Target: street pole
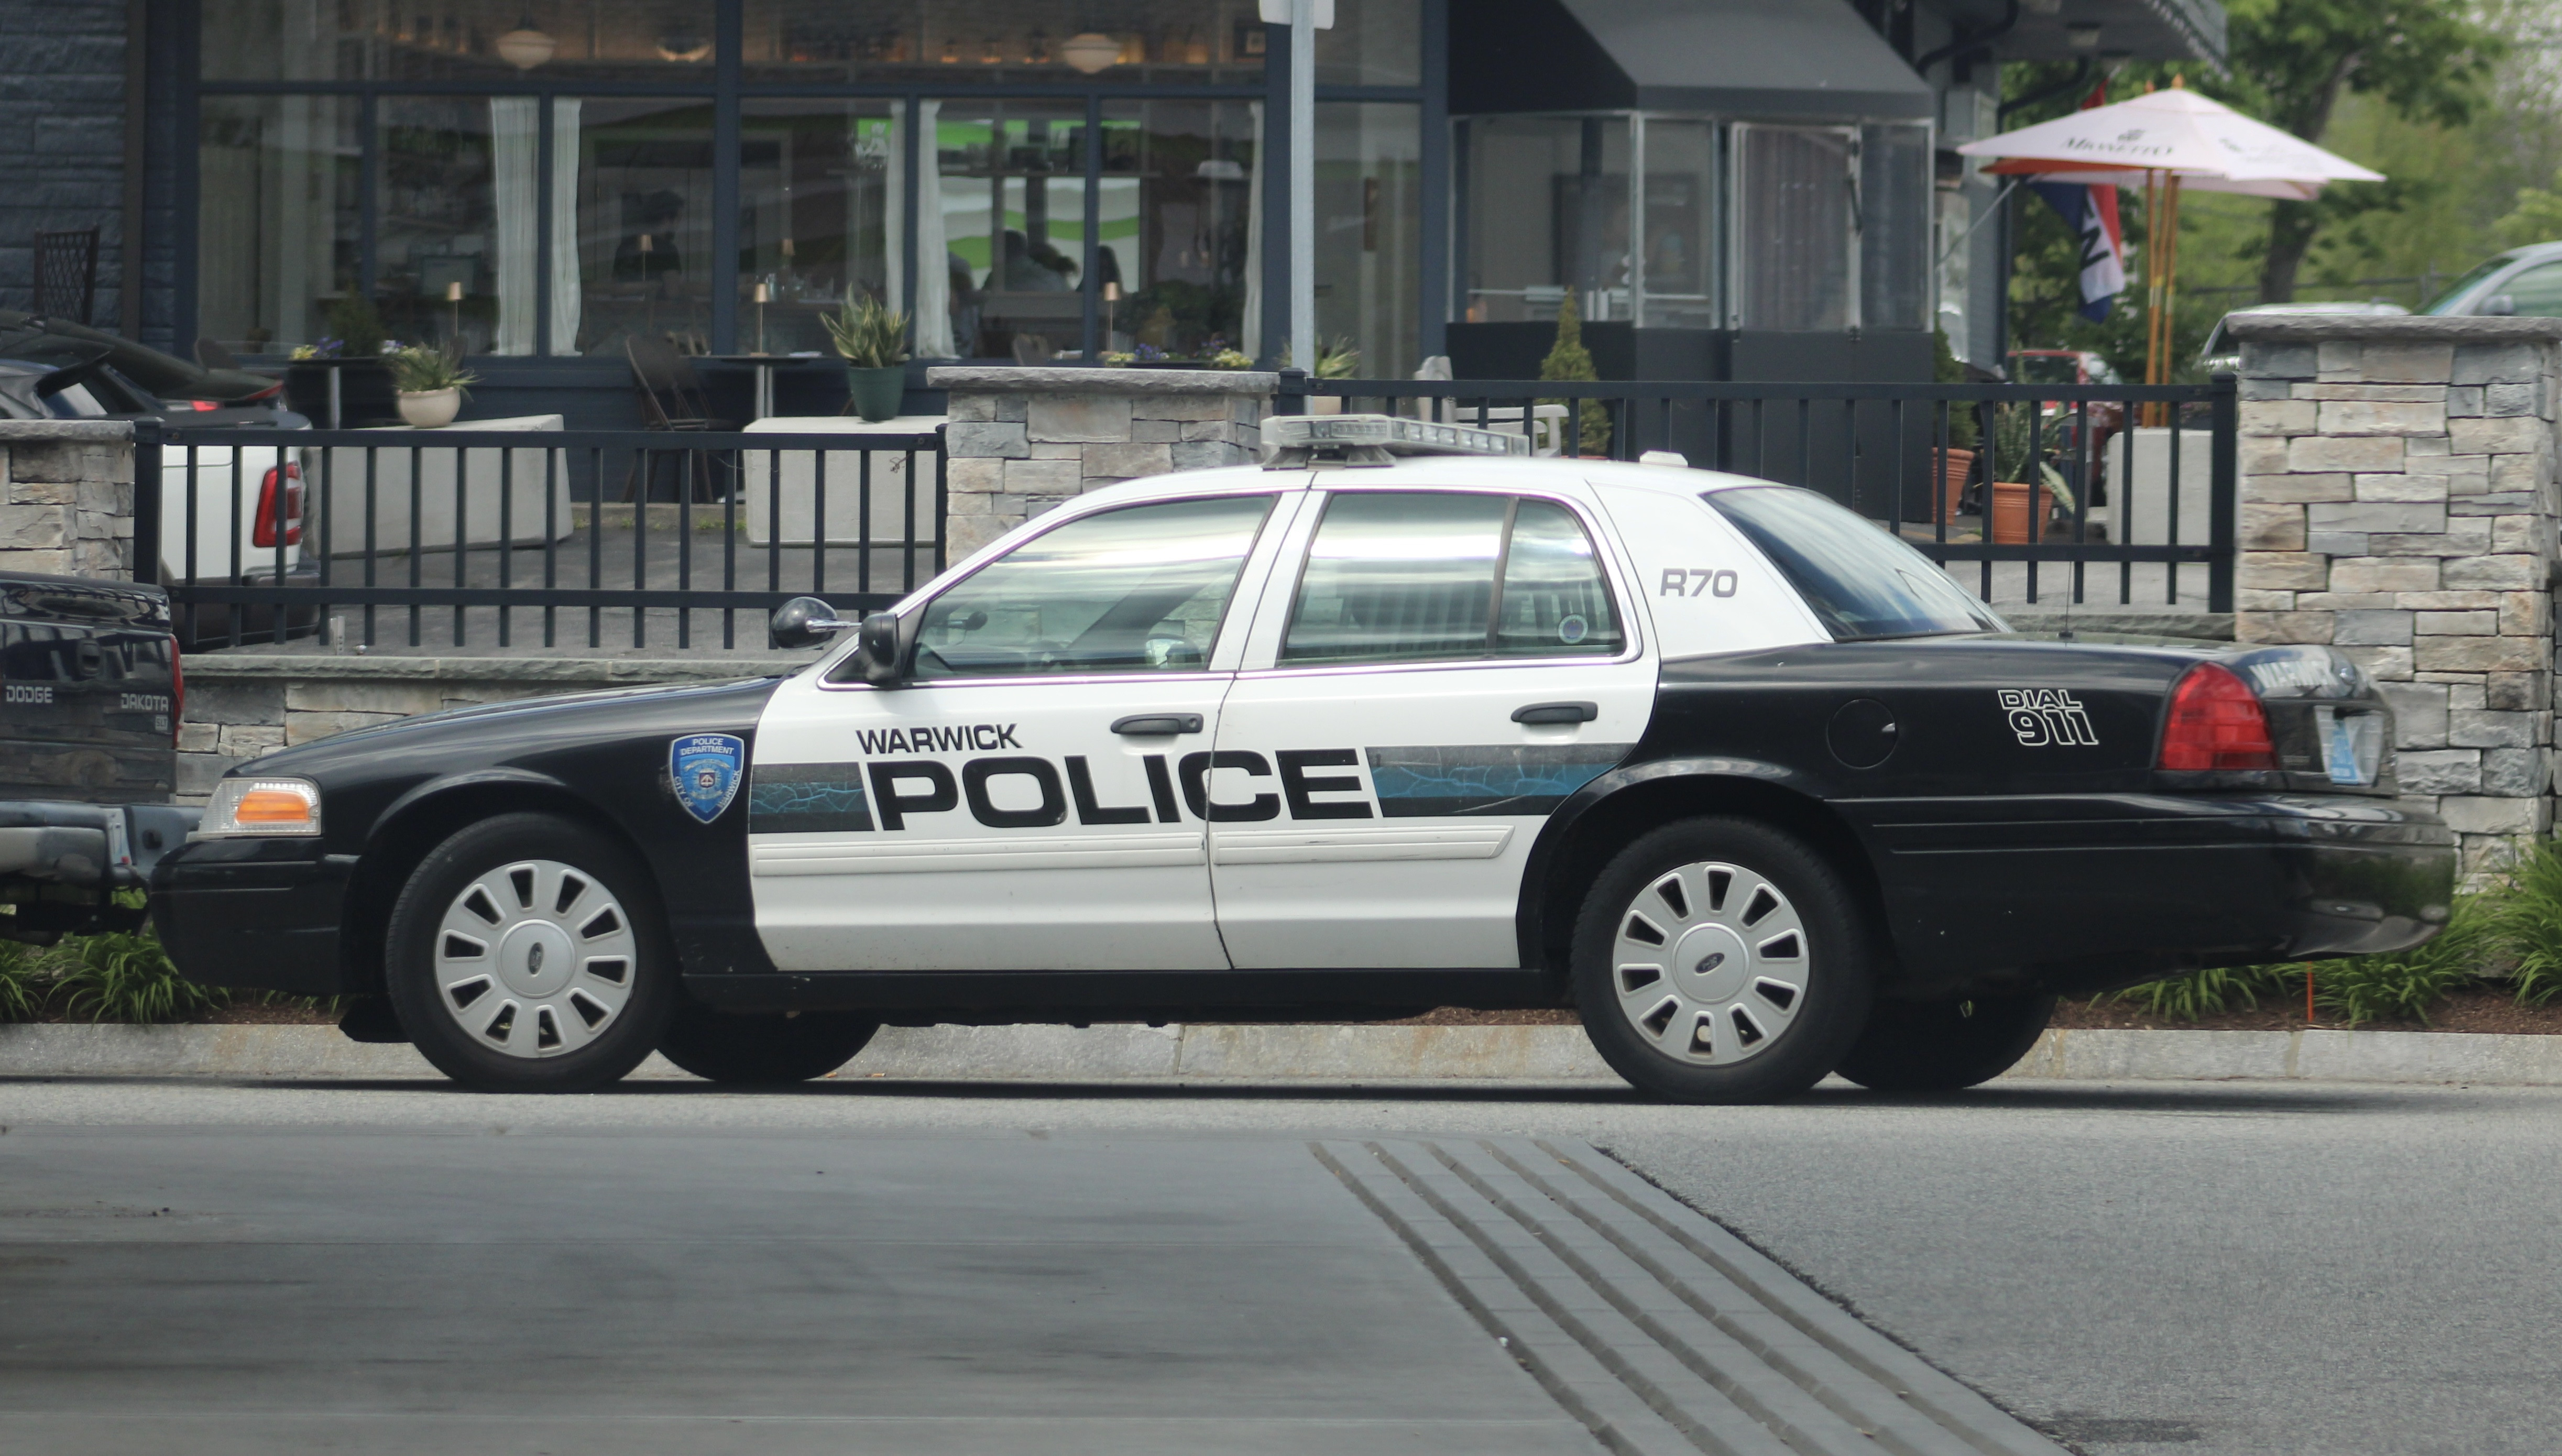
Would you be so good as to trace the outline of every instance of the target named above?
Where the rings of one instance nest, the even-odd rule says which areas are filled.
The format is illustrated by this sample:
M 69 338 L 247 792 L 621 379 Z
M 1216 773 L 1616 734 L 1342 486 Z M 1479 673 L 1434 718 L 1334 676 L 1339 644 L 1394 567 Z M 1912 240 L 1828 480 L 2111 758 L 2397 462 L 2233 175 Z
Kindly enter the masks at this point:
M 1290 364 L 1313 373 L 1318 359 L 1315 290 L 1314 107 L 1315 36 L 1319 0 L 1295 0 L 1291 15 L 1289 184 L 1290 273 Z

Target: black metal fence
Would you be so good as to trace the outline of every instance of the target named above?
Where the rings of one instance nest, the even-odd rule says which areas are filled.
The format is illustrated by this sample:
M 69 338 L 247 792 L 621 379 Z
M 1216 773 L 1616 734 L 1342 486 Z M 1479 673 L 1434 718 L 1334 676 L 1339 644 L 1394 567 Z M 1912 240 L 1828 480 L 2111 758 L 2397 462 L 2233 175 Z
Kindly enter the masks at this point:
M 1631 460 L 1653 450 L 1680 454 L 1689 464 L 1811 487 L 1889 526 L 1940 565 L 1971 564 L 1979 596 L 2001 604 L 2094 603 L 2231 612 L 2235 561 L 2238 409 L 2236 380 L 2225 374 L 2204 385 L 1930 385 L 1890 383 L 1783 383 L 1323 380 L 1284 370 L 1275 413 L 1304 414 L 1325 400 L 1345 412 L 1391 413 L 1528 433 L 1546 450 Z M 1607 431 L 1600 450 L 1586 450 L 1590 430 Z M 1586 401 L 1600 408 L 1588 431 Z
M 499 646 L 710 646 L 707 615 L 716 616 L 719 647 L 763 646 L 766 613 L 797 595 L 823 595 L 844 612 L 885 608 L 942 570 L 946 556 L 947 471 L 942 433 L 675 433 L 632 431 L 331 431 L 159 427 L 146 421 L 136 432 L 136 562 L 160 561 L 183 640 L 202 647 L 314 638 L 323 645 Z

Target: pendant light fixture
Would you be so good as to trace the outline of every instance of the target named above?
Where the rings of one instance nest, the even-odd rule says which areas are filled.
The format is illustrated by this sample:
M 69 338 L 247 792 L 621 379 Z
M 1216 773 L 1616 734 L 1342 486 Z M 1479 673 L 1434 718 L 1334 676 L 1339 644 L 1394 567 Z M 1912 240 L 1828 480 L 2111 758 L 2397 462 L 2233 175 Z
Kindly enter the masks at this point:
M 557 40 L 536 27 L 528 11 L 521 16 L 516 28 L 497 37 L 493 43 L 493 48 L 500 59 L 520 71 L 529 71 L 545 65 L 554 57 L 558 48 Z
M 1073 36 L 1059 45 L 1058 52 L 1060 59 L 1080 74 L 1094 75 L 1110 68 L 1118 62 L 1123 48 L 1120 42 L 1105 34 L 1087 32 Z

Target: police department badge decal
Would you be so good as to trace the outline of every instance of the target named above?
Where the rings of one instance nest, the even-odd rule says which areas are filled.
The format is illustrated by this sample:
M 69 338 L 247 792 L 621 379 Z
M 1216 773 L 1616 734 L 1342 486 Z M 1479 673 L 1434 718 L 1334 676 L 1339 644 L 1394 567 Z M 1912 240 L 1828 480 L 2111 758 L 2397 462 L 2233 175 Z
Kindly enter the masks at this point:
M 745 745 L 741 738 L 726 734 L 696 734 L 675 739 L 670 746 L 669 771 L 678 804 L 701 823 L 711 823 L 724 813 L 738 793 L 743 776 Z

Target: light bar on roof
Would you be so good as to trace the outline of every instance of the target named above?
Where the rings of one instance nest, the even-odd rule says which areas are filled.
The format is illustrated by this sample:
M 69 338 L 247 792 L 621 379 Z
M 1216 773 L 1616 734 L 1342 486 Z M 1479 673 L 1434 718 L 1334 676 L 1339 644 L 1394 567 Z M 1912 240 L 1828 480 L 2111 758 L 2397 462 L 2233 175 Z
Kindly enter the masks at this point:
M 1376 449 L 1395 455 L 1447 455 L 1522 456 L 1531 455 L 1531 443 L 1526 435 L 1379 415 L 1337 415 L 1333 416 L 1288 416 L 1269 418 L 1262 426 L 1262 443 L 1270 449 L 1321 451 Z

